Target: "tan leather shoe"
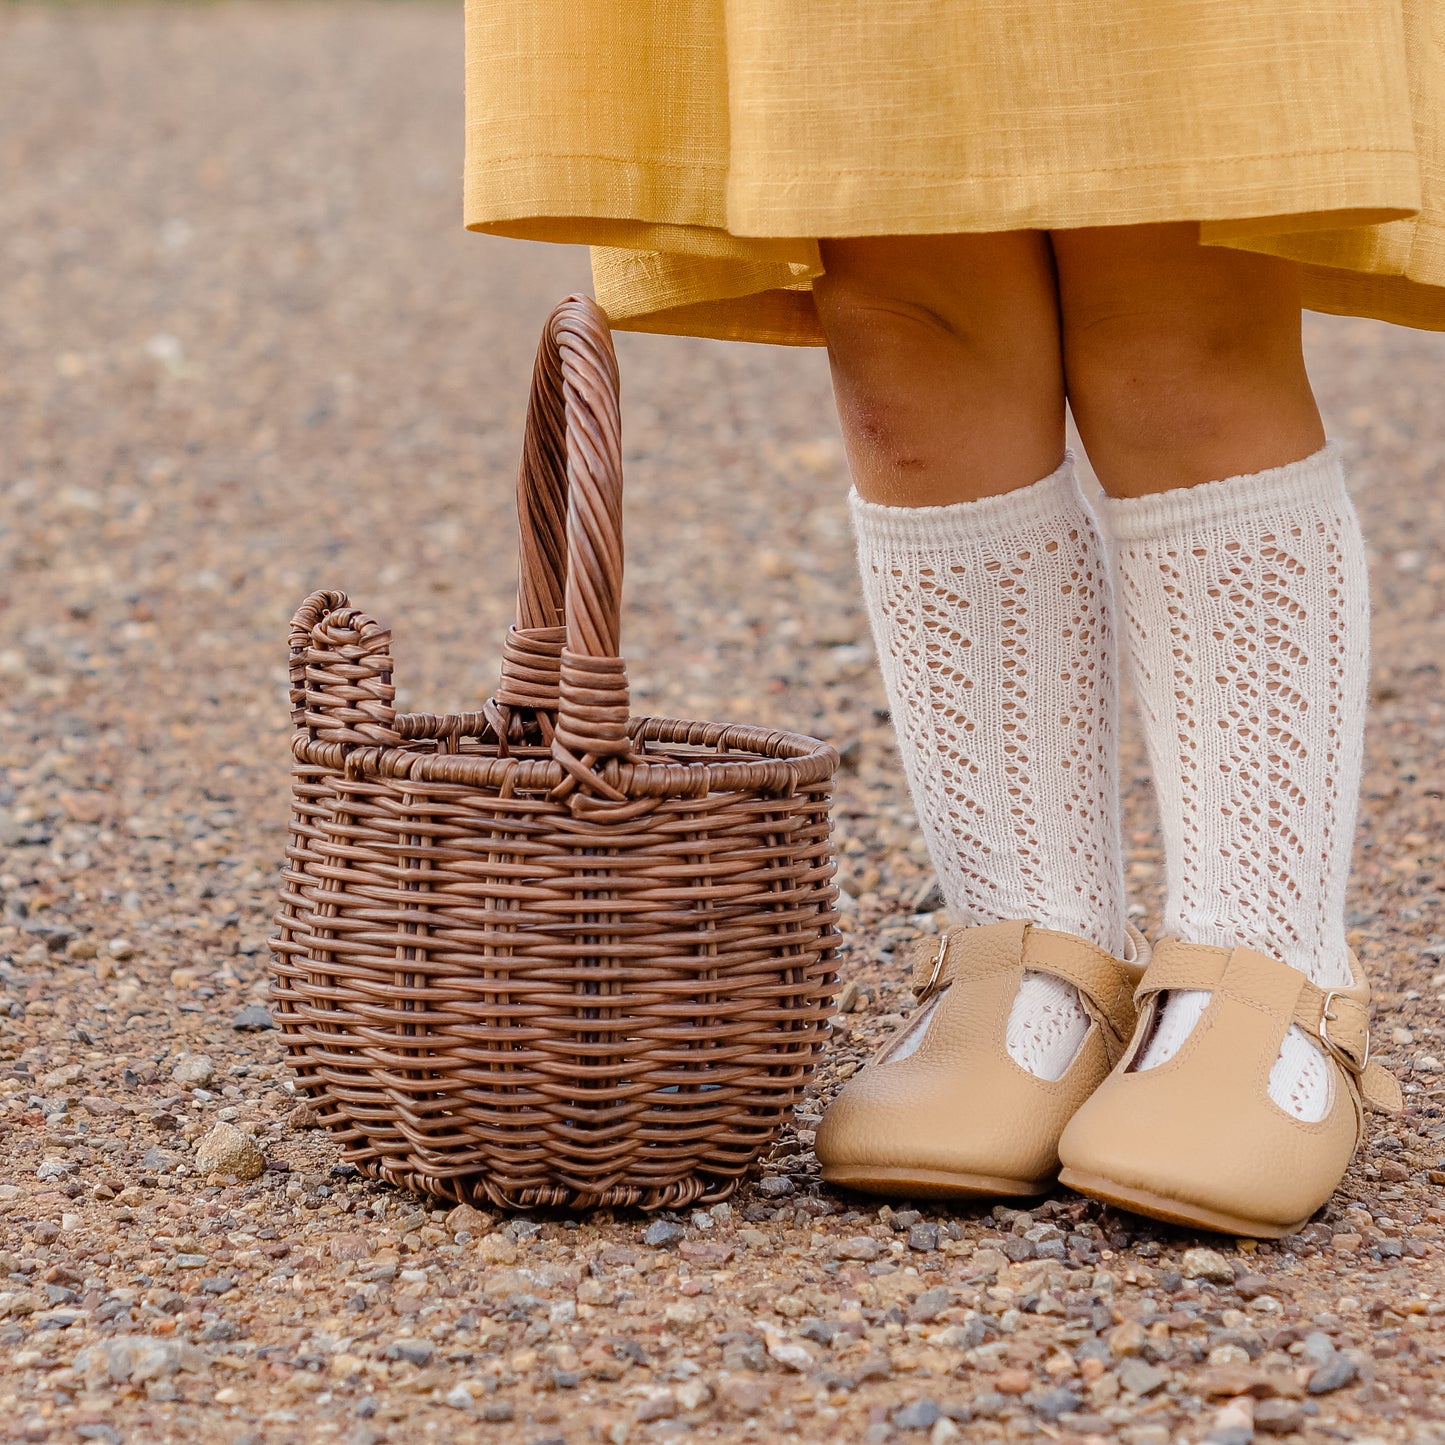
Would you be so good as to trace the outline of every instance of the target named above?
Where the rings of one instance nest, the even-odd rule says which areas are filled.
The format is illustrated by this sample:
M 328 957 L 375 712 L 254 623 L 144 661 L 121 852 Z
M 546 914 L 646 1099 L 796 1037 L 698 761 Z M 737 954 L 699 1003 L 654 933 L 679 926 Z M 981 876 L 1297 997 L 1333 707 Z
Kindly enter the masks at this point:
M 1362 1136 L 1364 1103 L 1393 1112 L 1402 1106 L 1399 1085 L 1369 1055 L 1369 987 L 1352 955 L 1353 986 L 1323 991 L 1295 969 L 1249 949 L 1211 947 L 1161 940 L 1137 994 L 1142 1019 L 1132 1048 L 1067 1126 L 1060 1144 L 1062 1182 L 1075 1190 L 1155 1218 L 1248 1237 L 1275 1238 L 1298 1230 L 1336 1189 Z M 1330 1063 L 1332 1097 L 1328 1114 L 1318 1122 L 1302 1122 L 1269 1099 L 1267 1079 L 1289 1025 L 1296 1023 Z M 1134 1072 L 1132 1064 L 1147 1042 L 1160 995 L 1171 990 L 1209 990 L 1210 1003 L 1179 1051 L 1162 1065 Z
M 870 1065 L 846 1084 L 821 1121 L 815 1144 L 824 1180 L 866 1192 L 912 1198 L 966 1196 L 1032 1196 L 1049 1189 L 1058 1169 L 1057 1143 L 1064 1126 L 1126 1049 L 1136 1023 L 1132 995 L 1143 973 L 1147 942 L 1131 929 L 1131 952 L 1139 962 L 1122 962 L 1084 939 L 1019 921 L 957 929 L 919 944 L 913 982 L 920 1010 Z M 1093 1024 L 1065 1074 L 1055 1082 L 1039 1078 L 1017 1065 L 1006 1051 L 1006 1024 L 1025 969 L 1049 973 L 1076 987 Z

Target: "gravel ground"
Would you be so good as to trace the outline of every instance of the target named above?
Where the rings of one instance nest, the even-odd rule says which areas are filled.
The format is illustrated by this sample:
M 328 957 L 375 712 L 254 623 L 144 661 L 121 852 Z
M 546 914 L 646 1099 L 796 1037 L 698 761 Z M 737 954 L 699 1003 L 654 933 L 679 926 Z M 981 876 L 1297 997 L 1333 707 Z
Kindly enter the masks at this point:
M 1445 570 L 1445 414 L 1437 404 L 1443 342 L 1358 321 L 1310 320 L 1313 367 L 1334 430 L 1347 448 L 1372 549 L 1380 626 L 1351 938 L 1376 974 L 1380 1048 L 1406 1085 L 1408 1113 L 1377 1127 L 1336 1199 L 1299 1235 L 1275 1244 L 1191 1237 L 1059 1195 L 1030 1210 L 885 1208 L 821 1189 L 809 1147 L 820 1106 L 909 1006 L 897 948 L 931 920 L 930 875 L 901 786 L 850 565 L 841 457 L 819 354 L 623 336 L 629 478 L 628 652 L 643 708 L 816 730 L 846 749 L 836 820 L 847 897 L 844 1012 L 809 1106 L 733 1203 L 673 1218 L 502 1219 L 436 1208 L 355 1177 L 295 1099 L 265 1014 L 267 937 L 286 811 L 285 623 L 310 588 L 338 584 L 396 627 L 405 705 L 474 707 L 489 690 L 513 588 L 511 490 L 530 353 L 547 306 L 587 278 L 580 253 L 470 238 L 459 230 L 460 20 L 450 7 L 327 5 L 0 10 L 0 1270 L 0 1441 L 240 1442 L 787 1440 L 1251 1440 L 1445 1441 L 1445 1183 L 1440 602 Z M 1157 917 L 1159 859 L 1138 746 L 1126 745 L 1131 876 L 1141 921 Z M 221 1122 L 256 1140 L 266 1169 L 249 1182 L 211 1183 L 196 1147 Z

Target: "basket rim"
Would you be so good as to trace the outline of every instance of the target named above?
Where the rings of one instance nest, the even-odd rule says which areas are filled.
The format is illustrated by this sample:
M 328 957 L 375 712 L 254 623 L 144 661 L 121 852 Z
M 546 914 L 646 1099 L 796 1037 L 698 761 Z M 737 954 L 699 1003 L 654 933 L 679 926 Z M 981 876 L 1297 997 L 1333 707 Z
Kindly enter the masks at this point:
M 661 760 L 655 763 L 612 758 L 599 773 L 606 782 L 631 798 L 697 798 L 719 792 L 752 792 L 783 795 L 833 779 L 840 762 L 835 746 L 805 734 L 753 725 L 641 716 L 629 719 L 628 731 L 633 740 L 706 748 L 738 749 L 760 755 L 752 758 Z M 492 789 L 507 787 L 526 793 L 551 791 L 570 775 L 555 759 L 480 752 L 422 752 L 407 744 L 483 736 L 490 728 L 482 712 L 443 714 L 415 713 L 397 715 L 393 725 L 404 741 L 401 745 L 369 746 L 310 737 L 304 730 L 293 735 L 292 753 L 297 762 L 329 768 L 358 780 L 428 782 Z

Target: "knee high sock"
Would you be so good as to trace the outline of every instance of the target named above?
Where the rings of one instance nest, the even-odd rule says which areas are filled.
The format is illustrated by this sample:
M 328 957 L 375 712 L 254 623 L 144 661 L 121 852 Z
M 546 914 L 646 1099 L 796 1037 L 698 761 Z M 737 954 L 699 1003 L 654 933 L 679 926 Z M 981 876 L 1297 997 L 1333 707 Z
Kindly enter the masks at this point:
M 1305 973 L 1324 988 L 1349 982 L 1344 906 L 1359 788 L 1368 675 L 1369 596 L 1364 544 L 1346 487 L 1338 449 L 1332 444 L 1305 460 L 1265 472 L 1105 504 L 1105 519 L 1117 545 L 1120 613 L 1158 796 L 1166 856 L 1165 933 L 1201 944 L 1251 947 Z M 1328 1069 L 1297 1028 L 1291 1030 L 1270 1075 L 1270 1097 L 1303 1120 L 1321 1119 L 1329 1108 Z M 1155 1067 L 1177 1052 L 1208 1003 L 1209 994 L 1186 990 L 1166 996 L 1158 1029 L 1139 1062 Z
M 1116 673 L 1107 553 L 1075 481 L 1071 457 L 1045 479 L 1009 494 L 948 506 L 898 509 L 851 497 L 862 584 L 905 772 L 948 908 L 961 923 L 1020 919 L 1083 936 L 1120 957 L 1126 941 L 1118 810 Z M 1062 1077 L 1090 1025 L 1074 989 L 1051 977 L 1029 971 L 1012 1008 L 1006 1045 L 1016 1062 L 1042 1078 Z

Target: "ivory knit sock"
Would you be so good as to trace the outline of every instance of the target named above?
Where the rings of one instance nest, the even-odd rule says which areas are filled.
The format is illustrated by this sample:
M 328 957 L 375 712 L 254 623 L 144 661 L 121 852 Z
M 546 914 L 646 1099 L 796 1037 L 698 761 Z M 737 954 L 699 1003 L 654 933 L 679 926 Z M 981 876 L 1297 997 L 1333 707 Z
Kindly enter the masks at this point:
M 1051 476 L 1012 493 L 949 506 L 898 509 L 850 497 L 863 587 L 907 780 L 949 911 L 962 923 L 1020 919 L 1086 937 L 1120 957 L 1125 944 L 1116 744 L 1117 694 L 1106 552 L 1067 459 Z M 1091 1024 L 1072 986 L 1030 970 L 1013 1004 L 1006 1043 L 1013 1060 L 1039 1077 L 1056 1080 L 1066 1071 Z
M 1116 541 L 1120 610 L 1155 782 L 1165 845 L 1167 885 L 1164 932 L 1189 942 L 1252 948 L 1304 972 L 1323 988 L 1350 981 L 1343 909 L 1359 789 L 1368 675 L 1369 596 L 1364 544 L 1346 488 L 1338 448 L 1332 444 L 1300 462 L 1251 475 L 1105 504 L 1105 520 Z M 1329 1108 L 1329 1071 L 1298 1028 L 1290 1029 L 1269 1080 L 1273 1100 L 1303 1120 L 1320 1120 Z M 1177 1052 L 1207 1005 L 1209 993 L 1182 991 L 1166 995 L 1159 1026 L 1139 1063 L 1156 1067 Z

